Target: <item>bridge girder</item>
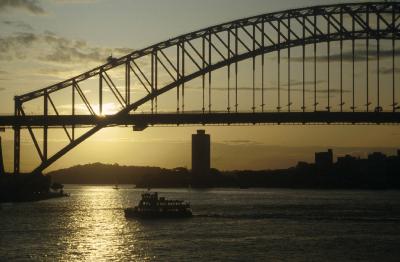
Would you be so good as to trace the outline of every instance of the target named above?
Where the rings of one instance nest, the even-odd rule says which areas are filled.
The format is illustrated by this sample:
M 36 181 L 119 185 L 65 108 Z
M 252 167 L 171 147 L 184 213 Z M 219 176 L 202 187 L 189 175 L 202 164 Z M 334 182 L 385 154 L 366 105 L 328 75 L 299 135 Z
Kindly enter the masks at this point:
M 295 124 L 306 125 L 323 124 L 350 125 L 370 125 L 374 124 L 393 125 L 400 125 L 400 113 L 386 112 L 303 112 L 275 112 L 253 113 L 205 113 L 188 112 L 184 114 L 165 113 L 159 114 L 130 114 L 117 116 L 110 118 L 106 117 L 89 115 L 61 116 L 47 116 L 35 115 L 16 118 L 11 116 L 0 118 L 0 126 L 10 126 L 24 128 L 40 129 L 44 126 L 51 128 L 75 127 L 84 128 L 92 127 L 100 124 L 105 127 L 122 126 L 134 126 L 138 127 L 157 126 L 201 125 L 227 125 L 270 124 Z

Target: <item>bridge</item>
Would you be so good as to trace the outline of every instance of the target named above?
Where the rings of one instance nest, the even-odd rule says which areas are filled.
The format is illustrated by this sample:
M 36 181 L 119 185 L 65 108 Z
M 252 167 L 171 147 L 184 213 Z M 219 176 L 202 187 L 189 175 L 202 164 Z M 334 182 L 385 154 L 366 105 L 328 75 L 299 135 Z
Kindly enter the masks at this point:
M 397 85 L 398 64 L 396 42 L 400 37 L 400 3 L 391 2 L 361 3 L 317 6 L 259 15 L 214 26 L 179 36 L 134 52 L 120 58 L 108 57 L 107 63 L 77 76 L 39 90 L 16 96 L 14 116 L 0 116 L 0 127 L 14 128 L 14 173 L 20 173 L 21 130 L 26 129 L 31 137 L 41 162 L 32 172 L 41 172 L 85 140 L 103 128 L 119 125 L 128 125 L 139 131 L 153 125 L 175 125 L 198 124 L 202 125 L 277 124 L 400 124 L 399 104 L 400 91 Z M 53 155 L 48 156 L 48 133 L 51 128 L 63 128 L 69 143 Z M 91 127 L 78 137 L 76 128 Z M 43 144 L 39 144 L 37 129 L 42 130 Z M 117 104 L 110 110 L 105 107 L 110 104 Z

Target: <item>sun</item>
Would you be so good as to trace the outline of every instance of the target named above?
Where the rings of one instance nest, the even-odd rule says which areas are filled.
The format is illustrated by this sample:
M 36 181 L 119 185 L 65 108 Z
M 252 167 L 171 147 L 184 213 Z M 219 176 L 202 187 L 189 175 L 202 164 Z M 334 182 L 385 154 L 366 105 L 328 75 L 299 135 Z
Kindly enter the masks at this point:
M 113 115 L 117 113 L 119 110 L 118 106 L 115 105 L 115 103 L 107 103 L 103 104 L 102 110 L 102 114 L 98 114 L 101 116 Z

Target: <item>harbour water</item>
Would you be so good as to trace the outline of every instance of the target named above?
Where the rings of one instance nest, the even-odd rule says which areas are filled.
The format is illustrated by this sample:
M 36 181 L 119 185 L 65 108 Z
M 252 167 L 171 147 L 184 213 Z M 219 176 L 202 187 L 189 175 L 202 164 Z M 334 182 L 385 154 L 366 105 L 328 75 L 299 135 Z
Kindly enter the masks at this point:
M 204 190 L 168 189 L 157 190 L 163 196 L 173 199 L 187 200 L 191 202 L 194 215 L 192 219 L 141 221 L 124 219 L 123 208 L 136 205 L 143 190 L 135 189 L 131 186 L 121 186 L 118 191 L 111 186 L 78 186 L 67 185 L 65 191 L 71 193 L 71 197 L 31 203 L 9 204 L 2 204 L 0 211 L 0 261 L 74 261 L 78 260 L 91 261 L 400 261 L 400 191 L 334 191 L 267 189 L 224 189 Z

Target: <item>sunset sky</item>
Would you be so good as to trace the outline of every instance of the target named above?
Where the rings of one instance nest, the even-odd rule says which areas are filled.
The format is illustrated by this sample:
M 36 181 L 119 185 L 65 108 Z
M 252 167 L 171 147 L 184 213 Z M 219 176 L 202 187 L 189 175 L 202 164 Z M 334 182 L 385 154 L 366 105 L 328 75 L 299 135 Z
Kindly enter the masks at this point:
M 240 18 L 292 8 L 324 4 L 330 4 L 347 1 L 319 1 L 273 0 L 212 0 L 55 0 L 0 0 L 0 114 L 13 114 L 13 96 L 46 87 L 105 63 L 106 58 L 111 54 L 116 57 L 123 56 L 135 50 L 199 29 Z M 93 162 L 116 163 L 124 165 L 143 165 L 169 167 L 185 166 L 190 168 L 190 136 L 199 128 L 205 128 L 211 135 L 212 143 L 212 166 L 223 170 L 238 169 L 262 169 L 287 167 L 295 164 L 299 161 L 312 161 L 314 151 L 333 147 L 336 155 L 353 154 L 365 157 L 367 153 L 376 150 L 382 150 L 389 154 L 394 154 L 396 148 L 400 148 L 400 129 L 396 126 L 265 126 L 231 127 L 152 127 L 140 132 L 132 132 L 131 128 L 109 128 L 98 133 L 51 166 L 48 170 Z M 39 163 L 30 139 L 25 131 L 23 135 L 22 154 L 22 170 L 30 170 Z M 13 131 L 8 129 L 5 133 L 1 133 L 6 169 L 11 172 L 13 155 L 12 151 Z M 68 139 L 57 129 L 50 138 L 50 155 L 63 146 Z M 110 114 L 116 111 L 112 102 L 104 108 Z M 272 86 L 277 82 L 271 79 L 268 83 Z M 59 110 L 67 105 L 64 101 Z

